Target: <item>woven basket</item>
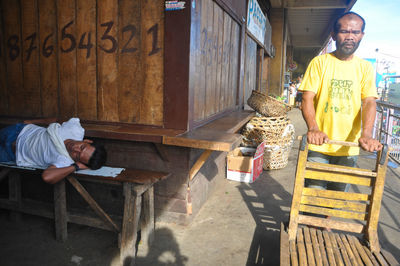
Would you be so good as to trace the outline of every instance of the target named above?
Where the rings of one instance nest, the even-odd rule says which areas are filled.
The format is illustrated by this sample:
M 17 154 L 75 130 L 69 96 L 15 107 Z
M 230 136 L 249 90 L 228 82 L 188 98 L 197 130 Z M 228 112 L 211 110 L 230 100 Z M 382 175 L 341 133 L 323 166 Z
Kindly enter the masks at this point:
M 281 116 L 277 117 L 255 117 L 250 120 L 245 127 L 242 132 L 243 138 L 243 146 L 257 146 L 264 141 L 266 145 L 275 145 L 284 143 L 288 143 L 291 138 L 290 134 L 283 136 L 284 131 L 286 127 L 290 124 L 290 120 L 285 116 Z
M 280 169 L 285 167 L 288 163 L 288 158 L 292 147 L 293 141 L 286 144 L 280 145 L 269 145 L 265 146 L 263 162 L 263 169 L 265 170 Z
M 291 110 L 291 106 L 288 105 L 271 97 L 254 90 L 253 89 L 252 93 L 247 102 L 247 104 L 259 113 L 267 117 L 282 116 L 287 114 L 287 112 Z
M 281 137 L 282 141 L 278 144 L 274 145 L 265 145 L 263 164 L 263 169 L 267 170 L 274 169 L 280 169 L 285 167 L 288 163 L 288 159 L 294 140 L 295 136 L 295 132 L 293 124 L 288 124 L 284 130 Z

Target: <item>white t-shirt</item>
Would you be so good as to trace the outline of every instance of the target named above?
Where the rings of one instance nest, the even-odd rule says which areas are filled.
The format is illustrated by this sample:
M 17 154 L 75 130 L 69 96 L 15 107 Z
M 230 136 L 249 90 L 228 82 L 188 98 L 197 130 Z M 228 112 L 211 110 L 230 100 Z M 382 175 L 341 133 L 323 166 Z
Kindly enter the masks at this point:
M 45 169 L 52 165 L 56 166 L 58 168 L 70 166 L 74 161 L 69 157 L 60 154 L 52 140 L 46 128 L 45 128 L 31 124 L 26 125 L 18 136 L 16 144 L 16 161 L 17 165 L 22 166 L 41 168 Z M 83 140 L 84 130 L 81 126 L 78 118 L 72 118 L 67 122 L 63 123 L 58 129 L 58 133 L 62 140 L 68 139 L 72 139 L 80 141 Z

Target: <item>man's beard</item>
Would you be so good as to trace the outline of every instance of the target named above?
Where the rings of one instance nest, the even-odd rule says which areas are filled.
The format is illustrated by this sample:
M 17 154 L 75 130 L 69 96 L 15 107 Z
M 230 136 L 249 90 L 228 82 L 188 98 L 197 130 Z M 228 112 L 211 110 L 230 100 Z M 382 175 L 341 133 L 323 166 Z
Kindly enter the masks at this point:
M 337 49 L 341 54 L 346 55 L 352 55 L 357 49 L 359 47 L 360 41 L 356 42 L 350 42 L 336 43 Z M 352 44 L 352 46 L 346 47 L 347 44 Z

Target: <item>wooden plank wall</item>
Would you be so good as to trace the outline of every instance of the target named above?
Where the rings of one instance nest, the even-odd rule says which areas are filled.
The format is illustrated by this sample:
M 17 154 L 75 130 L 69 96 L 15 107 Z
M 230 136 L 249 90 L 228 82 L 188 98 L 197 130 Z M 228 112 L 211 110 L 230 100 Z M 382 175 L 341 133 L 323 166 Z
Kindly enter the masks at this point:
M 193 105 L 191 119 L 196 122 L 204 120 L 219 113 L 233 108 L 237 105 L 240 51 L 239 47 L 240 39 L 240 25 L 214 1 L 210 0 L 205 0 L 201 1 L 196 1 L 195 9 L 192 10 L 191 39 L 190 72 L 189 84 Z
M 164 1 L 154 0 L 0 0 L 0 115 L 20 117 L 57 117 L 61 119 L 77 116 L 84 120 L 97 121 L 121 122 L 162 126 L 163 122 L 163 101 Z
M 245 62 L 244 93 L 244 102 L 246 103 L 248 98 L 250 97 L 252 90 L 254 90 L 258 89 L 257 86 L 257 43 L 250 37 L 246 35 L 246 53 Z

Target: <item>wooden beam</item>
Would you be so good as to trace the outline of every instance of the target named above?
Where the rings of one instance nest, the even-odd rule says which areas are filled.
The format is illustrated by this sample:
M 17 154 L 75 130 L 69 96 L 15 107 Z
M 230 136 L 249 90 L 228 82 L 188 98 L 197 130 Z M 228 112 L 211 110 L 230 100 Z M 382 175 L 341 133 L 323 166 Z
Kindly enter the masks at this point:
M 114 223 L 114 222 L 104 211 L 90 195 L 86 190 L 80 183 L 78 180 L 71 176 L 68 176 L 67 179 L 74 187 L 85 200 L 94 211 L 105 221 L 112 225 L 116 232 L 120 232 L 120 230 L 119 226 Z
M 344 0 L 330 0 L 326 1 L 312 0 L 306 0 L 300 1 L 296 0 L 298 1 L 285 1 L 283 5 L 284 5 L 284 8 L 291 9 L 346 9 L 348 6 Z
M 205 150 L 200 156 L 190 170 L 189 174 L 189 178 L 191 181 L 198 172 L 211 154 L 212 152 L 212 150 Z

